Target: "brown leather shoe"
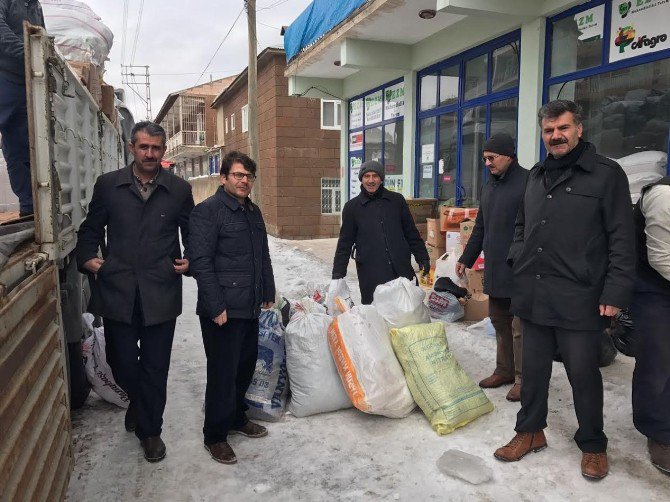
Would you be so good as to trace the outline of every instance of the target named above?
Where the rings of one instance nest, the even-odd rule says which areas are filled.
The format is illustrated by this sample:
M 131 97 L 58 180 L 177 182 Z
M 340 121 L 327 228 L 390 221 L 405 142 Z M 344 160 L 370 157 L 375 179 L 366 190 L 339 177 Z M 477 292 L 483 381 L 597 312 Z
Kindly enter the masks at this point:
M 663 444 L 649 438 L 648 441 L 648 448 L 652 464 L 658 469 L 664 473 L 670 475 L 670 445 Z
M 514 384 L 508 393 L 506 397 L 507 400 L 513 402 L 518 402 L 520 401 L 521 389 L 521 383 L 514 383 Z
M 252 438 L 258 438 L 262 437 L 267 436 L 268 432 L 266 427 L 260 425 L 250 421 L 248 421 L 244 426 L 237 428 L 232 429 L 228 432 L 231 433 L 240 434 Z
M 160 436 L 154 436 L 143 439 L 141 443 L 144 450 L 144 456 L 147 461 L 152 462 L 158 462 L 164 459 L 166 455 L 166 447 Z
M 486 378 L 479 382 L 479 386 L 483 388 L 497 388 L 507 384 L 511 384 L 515 382 L 514 377 L 505 377 L 501 375 L 495 373 L 490 376 Z
M 546 439 L 542 430 L 535 432 L 518 432 L 514 438 L 506 445 L 496 450 L 494 456 L 499 460 L 507 462 L 513 462 L 519 460 L 529 453 L 534 452 L 539 452 L 547 447 Z
M 212 458 L 216 461 L 220 463 L 227 464 L 233 464 L 237 463 L 236 455 L 233 450 L 227 442 L 220 442 L 210 445 L 204 445 L 205 449 L 209 452 Z
M 608 461 L 606 452 L 598 453 L 590 453 L 584 452 L 582 457 L 581 466 L 582 474 L 586 479 L 593 480 L 600 480 L 607 476 L 608 472 Z
M 136 409 L 135 405 L 131 402 L 128 407 L 125 414 L 124 423 L 126 431 L 131 432 L 135 432 L 137 424 Z

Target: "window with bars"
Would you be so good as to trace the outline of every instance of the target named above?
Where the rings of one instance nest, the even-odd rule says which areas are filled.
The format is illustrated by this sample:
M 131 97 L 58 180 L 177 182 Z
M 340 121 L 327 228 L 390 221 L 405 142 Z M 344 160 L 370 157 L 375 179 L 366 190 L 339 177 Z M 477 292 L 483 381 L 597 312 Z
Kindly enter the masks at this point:
M 336 178 L 321 178 L 321 214 L 339 214 L 341 211 L 341 195 L 340 180 Z

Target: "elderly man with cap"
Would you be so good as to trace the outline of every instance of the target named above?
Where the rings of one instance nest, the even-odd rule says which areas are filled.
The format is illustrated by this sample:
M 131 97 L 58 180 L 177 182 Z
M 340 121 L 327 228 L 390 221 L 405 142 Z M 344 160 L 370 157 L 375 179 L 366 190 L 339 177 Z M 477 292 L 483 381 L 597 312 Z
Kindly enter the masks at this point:
M 472 234 L 456 266 L 457 275 L 462 276 L 467 268 L 471 268 L 483 249 L 486 260 L 486 266 L 484 272 L 484 292 L 489 295 L 489 316 L 496 332 L 497 346 L 496 367 L 492 375 L 482 380 L 479 385 L 484 388 L 495 388 L 508 384 L 514 384 L 506 398 L 511 401 L 519 401 L 521 390 L 521 355 L 522 349 L 520 320 L 510 312 L 512 281 L 512 271 L 506 260 L 513 239 L 515 220 L 523 195 L 528 175 L 528 171 L 519 165 L 516 157 L 514 140 L 507 134 L 497 134 L 485 141 L 483 149 L 483 159 L 489 172 L 488 182 L 482 188 L 480 199 L 480 207 Z
M 346 203 L 342 213 L 342 224 L 335 255 L 332 275 L 332 279 L 340 279 L 345 277 L 350 256 L 355 259 L 359 282 L 362 304 L 371 304 L 375 287 L 402 276 L 412 280 L 416 276 L 411 263 L 411 254 L 413 254 L 423 273 L 427 274 L 430 268 L 429 256 L 424 243 L 415 225 L 404 197 L 383 187 L 384 175 L 384 168 L 379 162 L 372 160 L 362 164 L 359 174 L 361 185 L 361 193 Z

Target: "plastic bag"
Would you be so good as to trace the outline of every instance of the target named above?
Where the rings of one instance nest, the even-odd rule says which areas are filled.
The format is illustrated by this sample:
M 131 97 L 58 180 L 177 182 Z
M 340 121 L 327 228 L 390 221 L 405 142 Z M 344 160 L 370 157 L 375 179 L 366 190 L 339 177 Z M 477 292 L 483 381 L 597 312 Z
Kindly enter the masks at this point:
M 298 417 L 303 417 L 314 414 L 338 410 L 353 406 L 342 384 L 328 344 L 328 329 L 333 319 L 324 312 L 326 308 L 309 298 L 305 298 L 294 303 L 295 311 L 286 329 L 286 359 L 291 395 L 291 399 L 288 408 L 291 413 Z
M 384 284 L 379 285 L 375 290 L 373 297 L 373 304 L 379 313 L 392 328 L 400 328 L 412 325 L 430 322 L 430 317 L 429 312 L 423 301 L 425 297 L 425 293 L 420 287 L 415 285 L 404 277 L 400 277 Z
M 285 339 L 280 312 L 276 309 L 262 310 L 259 317 L 258 359 L 252 381 L 245 395 L 245 400 L 249 407 L 248 414 L 249 418 L 271 421 L 276 421 L 282 418 L 285 411 L 288 389 L 288 380 L 286 364 Z
M 481 416 L 493 410 L 493 406 L 482 390 L 462 369 L 448 347 L 443 323 L 432 323 L 390 330 L 393 347 L 406 376 L 408 386 L 415 400 L 429 420 L 434 430 L 440 435 L 448 434 Z
M 336 316 L 350 309 L 354 305 L 349 287 L 344 279 L 335 279 L 330 282 L 326 295 L 326 300 L 325 305 L 329 315 Z
M 93 327 L 94 316 L 88 312 L 82 315 L 84 323 L 84 331 L 88 334 L 82 346 L 82 351 L 85 358 L 85 368 L 87 377 L 92 386 L 94 392 L 106 401 L 123 408 L 127 408 L 130 401 L 125 391 L 115 382 L 112 371 L 107 362 L 106 358 L 104 328 L 102 327 Z
M 489 317 L 482 320 L 467 327 L 466 330 L 471 333 L 478 336 L 489 336 L 494 337 L 496 336 L 496 332 Z
M 431 317 L 448 322 L 453 322 L 461 319 L 464 315 L 464 308 L 459 302 L 457 298 L 452 294 L 448 292 L 438 292 L 433 289 L 429 293 L 427 302 Z
M 633 320 L 628 310 L 621 310 L 615 317 L 612 322 L 609 332 L 618 351 L 627 356 L 632 357 L 636 356 L 637 335 Z
M 402 369 L 395 356 L 391 343 L 388 324 L 372 305 L 360 305 L 341 315 L 332 323 L 328 331 L 329 346 L 345 389 L 355 407 L 366 413 L 382 415 L 392 418 L 401 418 L 406 416 L 416 407 L 406 382 Z

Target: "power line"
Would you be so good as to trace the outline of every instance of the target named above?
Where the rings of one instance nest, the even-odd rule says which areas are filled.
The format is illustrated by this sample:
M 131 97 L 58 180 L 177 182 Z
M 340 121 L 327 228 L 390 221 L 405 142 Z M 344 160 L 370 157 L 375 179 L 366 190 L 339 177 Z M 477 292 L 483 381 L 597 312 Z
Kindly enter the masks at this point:
M 139 10 L 134 42 L 130 61 L 131 65 L 133 65 L 136 52 L 139 36 L 141 24 L 142 19 L 143 11 L 144 0 L 141 0 Z
M 235 20 L 230 28 L 222 40 L 211 58 L 206 66 L 201 73 L 194 85 L 197 85 L 200 80 L 211 64 L 214 58 L 215 58 L 223 44 L 230 34 L 244 11 L 244 6 L 238 14 Z
M 201 72 L 184 72 L 180 73 L 152 73 L 152 75 L 157 76 L 178 76 L 197 75 L 201 75 Z M 209 71 L 210 74 L 222 73 L 226 73 L 230 75 L 230 76 L 235 75 L 240 72 L 244 70 L 244 68 L 239 69 L 233 69 L 225 70 Z
M 123 64 L 125 57 L 126 40 L 127 28 L 128 14 L 129 0 L 124 0 L 122 36 L 121 62 Z
M 273 26 L 263 23 L 259 21 L 255 21 L 258 23 L 257 24 L 270 28 L 272 28 L 277 30 L 281 30 L 281 28 Z
M 265 7 L 263 7 L 259 9 L 257 9 L 257 12 L 265 10 L 268 10 L 287 2 L 289 0 L 278 0 L 273 3 Z

